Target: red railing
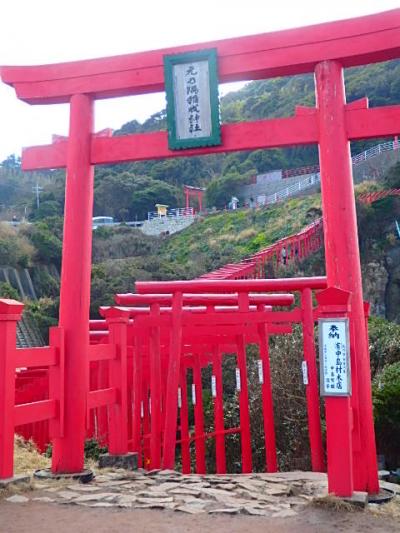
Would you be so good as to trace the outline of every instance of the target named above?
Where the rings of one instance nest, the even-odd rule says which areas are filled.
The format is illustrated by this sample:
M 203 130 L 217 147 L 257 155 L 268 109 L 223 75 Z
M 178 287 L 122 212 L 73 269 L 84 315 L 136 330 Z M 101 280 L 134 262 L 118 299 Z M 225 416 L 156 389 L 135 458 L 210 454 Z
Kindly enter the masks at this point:
M 268 277 L 269 267 L 273 270 L 279 266 L 285 266 L 304 259 L 322 247 L 323 242 L 322 217 L 307 226 L 297 233 L 283 238 L 265 248 L 239 263 L 228 264 L 212 272 L 203 275 L 198 279 L 235 279 L 258 278 Z
M 64 352 L 63 329 L 56 327 L 50 329 L 50 345 L 45 347 L 16 349 L 16 324 L 21 317 L 24 305 L 13 300 L 0 300 L 0 445 L 0 479 L 13 477 L 14 432 L 16 427 L 20 428 L 22 433 L 29 437 L 29 426 L 36 425 L 32 433 L 36 435 L 43 447 L 46 443 L 47 439 L 45 422 L 48 422 L 49 435 L 53 438 L 61 436 L 63 428 L 64 404 L 64 376 L 63 372 L 64 358 Z M 16 392 L 18 384 L 21 388 Z
M 364 204 L 370 204 L 386 197 L 395 196 L 400 196 L 400 189 L 388 189 L 390 190 L 385 190 L 370 192 L 363 193 L 357 196 L 358 201 Z

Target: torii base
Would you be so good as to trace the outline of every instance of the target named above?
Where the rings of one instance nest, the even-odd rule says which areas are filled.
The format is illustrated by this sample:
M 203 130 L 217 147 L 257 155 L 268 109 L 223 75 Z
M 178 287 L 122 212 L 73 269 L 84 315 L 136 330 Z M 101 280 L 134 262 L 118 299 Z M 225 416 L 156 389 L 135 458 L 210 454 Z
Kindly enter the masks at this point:
M 80 472 L 76 473 L 55 473 L 50 469 L 42 469 L 40 470 L 36 470 L 33 475 L 36 479 L 54 480 L 67 479 L 74 480 L 78 480 L 82 483 L 88 483 L 93 480 L 95 476 L 93 472 L 89 469 L 85 469 Z
M 9 488 L 10 487 L 15 485 L 19 485 L 24 483 L 29 484 L 31 479 L 29 475 L 21 474 L 19 474 L 12 477 L 4 479 L 0 479 L 0 490 Z
M 99 458 L 99 468 L 119 468 L 127 470 L 136 470 L 138 461 L 137 460 L 137 453 L 132 452 L 126 454 L 120 455 L 102 454 Z

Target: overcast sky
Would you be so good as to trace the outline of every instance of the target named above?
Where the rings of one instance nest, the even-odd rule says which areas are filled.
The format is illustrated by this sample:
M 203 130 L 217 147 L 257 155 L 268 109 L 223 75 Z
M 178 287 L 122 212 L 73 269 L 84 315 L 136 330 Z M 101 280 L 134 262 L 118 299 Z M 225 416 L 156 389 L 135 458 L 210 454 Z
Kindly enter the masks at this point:
M 260 33 L 364 15 L 399 7 L 399 0 L 285 0 L 281 1 L 263 0 L 76 0 L 1 0 L 0 5 L 0 65 L 34 65 L 101 57 L 238 36 Z M 52 133 L 66 135 L 68 130 L 68 105 L 31 106 L 17 100 L 13 89 L 0 83 L 0 162 L 12 153 L 20 154 L 21 147 L 49 143 Z M 96 102 L 96 131 L 110 126 L 115 129 L 131 119 L 142 121 L 165 106 L 163 93 L 153 95 L 130 97 Z

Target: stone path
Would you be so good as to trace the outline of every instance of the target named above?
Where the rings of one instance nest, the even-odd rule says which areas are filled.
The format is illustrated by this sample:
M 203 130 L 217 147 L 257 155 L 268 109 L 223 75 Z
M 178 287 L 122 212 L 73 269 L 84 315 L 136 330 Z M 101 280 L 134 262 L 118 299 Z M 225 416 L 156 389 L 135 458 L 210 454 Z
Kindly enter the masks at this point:
M 52 481 L 34 483 L 35 489 L 40 489 L 40 496 L 35 492 L 30 498 L 28 492 L 21 496 L 11 496 L 8 501 L 21 504 L 21 497 L 25 502 L 32 501 L 99 508 L 163 509 L 190 514 L 223 514 L 227 515 L 240 514 L 278 518 L 284 518 L 294 516 L 315 497 L 325 496 L 327 492 L 326 474 L 298 472 L 271 474 L 227 475 L 183 475 L 178 472 L 165 470 L 150 472 L 139 470 L 132 472 L 118 470 L 100 473 L 90 484 L 81 484 L 77 482 L 62 484 Z

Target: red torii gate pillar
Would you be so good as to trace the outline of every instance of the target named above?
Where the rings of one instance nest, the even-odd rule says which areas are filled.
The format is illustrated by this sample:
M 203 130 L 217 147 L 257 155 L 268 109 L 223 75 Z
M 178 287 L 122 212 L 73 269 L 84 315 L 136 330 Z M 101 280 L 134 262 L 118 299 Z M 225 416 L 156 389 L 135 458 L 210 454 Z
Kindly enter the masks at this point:
M 379 492 L 372 406 L 370 368 L 364 314 L 362 284 L 355 203 L 349 141 L 346 129 L 346 119 L 345 115 L 346 101 L 342 65 L 337 61 L 324 61 L 316 65 L 315 71 L 319 129 L 319 150 L 321 174 L 322 204 L 324 217 L 325 251 L 328 286 L 347 290 L 352 294 L 351 301 L 350 327 L 352 375 L 352 398 L 326 398 L 327 412 L 327 426 L 329 416 L 342 416 L 352 420 L 353 427 L 348 427 L 349 434 L 345 440 L 351 442 L 352 450 L 352 468 L 342 473 L 340 486 L 335 486 L 335 494 L 347 496 L 354 490 L 367 490 L 370 494 Z M 330 448 L 335 454 L 327 459 L 333 469 L 340 463 L 342 436 L 336 435 L 336 441 Z
M 65 328 L 65 394 L 68 400 L 65 404 L 64 427 L 64 436 L 54 440 L 52 463 L 52 471 L 58 473 L 69 473 L 82 472 L 84 465 L 84 444 L 86 432 L 86 413 L 87 395 L 89 388 L 89 365 L 88 358 L 92 233 L 93 187 L 94 172 L 91 163 L 91 140 L 93 128 L 93 99 L 86 95 L 78 94 L 71 97 L 70 104 L 70 123 L 67 154 L 66 188 L 62 263 L 59 325 Z

